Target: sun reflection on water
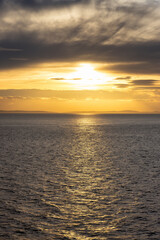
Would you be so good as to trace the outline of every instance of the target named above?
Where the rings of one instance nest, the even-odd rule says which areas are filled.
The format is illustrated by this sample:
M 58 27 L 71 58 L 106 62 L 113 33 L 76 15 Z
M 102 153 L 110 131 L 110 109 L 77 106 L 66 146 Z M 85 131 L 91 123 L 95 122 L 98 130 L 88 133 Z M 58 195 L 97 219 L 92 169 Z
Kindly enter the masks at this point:
M 78 127 L 74 128 L 74 135 L 72 147 L 70 150 L 70 159 L 69 166 L 65 170 L 67 181 L 68 202 L 63 210 L 65 215 L 70 219 L 71 225 L 69 223 L 71 230 L 66 230 L 64 235 L 70 238 L 75 237 L 75 239 L 93 239 L 91 234 L 101 234 L 102 239 L 107 234 L 115 229 L 115 225 L 112 221 L 113 216 L 112 209 L 113 208 L 112 203 L 117 198 L 115 194 L 108 196 L 107 192 L 110 193 L 111 189 L 115 188 L 113 180 L 111 179 L 110 170 L 112 166 L 111 162 L 106 158 L 106 160 L 102 159 L 99 154 L 100 149 L 97 145 L 97 140 L 101 137 L 100 132 L 98 137 L 97 132 L 92 124 L 94 124 L 94 118 L 88 117 L 78 118 L 77 123 Z M 88 124 L 90 126 L 88 129 Z M 95 134 L 97 135 L 95 139 Z M 74 228 L 75 230 L 71 229 Z

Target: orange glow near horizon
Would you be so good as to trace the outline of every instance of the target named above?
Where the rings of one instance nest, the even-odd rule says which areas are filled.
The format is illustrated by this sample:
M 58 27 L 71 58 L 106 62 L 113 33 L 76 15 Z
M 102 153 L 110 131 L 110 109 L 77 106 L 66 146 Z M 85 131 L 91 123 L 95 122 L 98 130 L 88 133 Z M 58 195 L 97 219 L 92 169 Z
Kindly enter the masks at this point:
M 136 80 L 145 81 L 149 81 L 152 83 L 149 76 L 135 76 L 124 74 L 114 74 L 108 71 L 104 72 L 97 71 L 102 64 L 98 63 L 80 62 L 71 63 L 43 63 L 35 65 L 32 65 L 17 69 L 13 69 L 0 71 L 0 89 L 1 93 L 0 98 L 0 110 L 12 110 L 37 111 L 62 112 L 90 113 L 103 112 L 155 112 L 159 111 L 159 102 L 158 87 L 156 91 L 149 86 L 135 85 L 131 84 Z M 159 83 L 158 81 L 152 84 L 155 86 L 159 87 Z M 153 76 L 153 79 L 159 78 L 157 76 Z

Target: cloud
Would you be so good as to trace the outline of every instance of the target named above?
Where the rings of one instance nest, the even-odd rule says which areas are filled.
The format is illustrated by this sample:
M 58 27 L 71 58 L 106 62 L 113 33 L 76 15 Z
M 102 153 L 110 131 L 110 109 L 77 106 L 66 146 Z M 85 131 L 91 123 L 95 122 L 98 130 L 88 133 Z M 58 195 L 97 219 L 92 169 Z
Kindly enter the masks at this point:
M 20 49 L 8 48 L 0 47 L 0 51 L 14 52 L 18 52 L 23 50 Z
M 20 58 L 16 57 L 18 58 L 14 57 L 16 58 L 9 58 L 10 60 L 15 61 L 27 61 L 29 59 L 25 58 Z
M 122 80 L 126 80 L 128 79 L 127 83 L 119 83 L 113 84 L 118 88 L 132 88 L 130 87 L 134 88 L 133 87 L 137 89 L 137 88 L 142 89 L 142 88 L 144 89 L 148 89 L 148 87 L 151 89 L 155 89 L 157 88 L 158 90 L 159 86 L 155 86 L 154 87 L 155 83 L 160 83 L 160 81 L 159 80 L 151 79 L 142 79 L 130 80 L 130 78 L 129 79 L 127 77 L 127 79 L 123 78 L 117 78 L 116 81 L 117 79 Z
M 131 85 L 127 84 L 116 84 L 114 85 L 118 88 L 127 88 Z
M 5 97 L 0 97 L 0 101 L 5 100 L 20 100 L 31 99 L 31 97 L 27 97 L 17 96 L 3 96 Z
M 125 59 L 120 59 L 120 57 L 117 57 L 115 55 L 115 63 L 110 64 L 105 67 L 102 67 L 101 70 L 106 71 L 111 71 L 117 73 L 136 74 L 140 74 L 144 75 L 155 74 L 159 75 L 160 73 L 160 60 L 159 62 L 160 56 L 160 47 L 157 46 L 157 49 L 156 46 L 157 44 L 152 43 L 151 45 L 150 43 L 148 48 L 147 45 L 147 44 L 142 45 L 142 46 L 144 53 L 144 55 L 142 51 L 141 50 L 141 54 L 138 50 L 139 49 L 138 45 L 135 49 L 135 53 L 131 46 L 130 50 L 129 48 L 128 56 L 126 56 L 126 62 L 124 61 Z M 121 61 L 121 63 L 116 63 L 116 57 L 117 59 L 117 61 Z M 137 62 L 136 63 L 136 58 L 139 61 Z M 127 45 L 126 47 L 126 52 L 127 50 Z M 134 55 L 137 54 L 137 56 Z M 146 48 L 146 53 L 145 51 Z M 128 59 L 128 63 L 127 61 Z
M 130 80 L 131 78 L 131 76 L 127 76 L 125 77 L 118 77 L 113 80 Z
M 157 80 L 149 79 L 146 79 L 142 80 L 133 80 L 132 79 L 131 84 L 135 86 L 141 86 L 139 85 L 146 86 L 152 86 L 153 85 L 157 82 L 159 82 Z
M 67 80 L 74 81 L 79 81 L 83 79 L 81 78 L 69 78 L 71 79 L 63 78 L 50 78 L 50 80 L 57 81 L 69 81 Z
M 57 81 L 62 81 L 71 80 L 75 81 L 82 80 L 82 78 L 69 78 L 71 79 L 62 78 L 58 77 L 60 78 L 50 78 L 50 80 Z
M 57 81 L 63 81 L 67 79 L 63 78 L 50 78 L 50 80 Z
M 136 89 L 143 90 L 143 89 L 146 90 L 159 90 L 160 88 L 160 87 L 156 86 L 151 87 L 147 86 L 146 87 L 144 86 L 139 86 L 141 87 L 136 87 Z
M 62 7 L 79 3 L 85 3 L 85 1 L 83 0 L 20 0 L 0 0 L 0 6 L 2 7 L 10 5 L 12 6 L 14 5 L 19 6 L 25 8 L 29 8 L 37 10 L 38 9 L 54 7 Z M 89 0 L 85 0 L 87 1 Z

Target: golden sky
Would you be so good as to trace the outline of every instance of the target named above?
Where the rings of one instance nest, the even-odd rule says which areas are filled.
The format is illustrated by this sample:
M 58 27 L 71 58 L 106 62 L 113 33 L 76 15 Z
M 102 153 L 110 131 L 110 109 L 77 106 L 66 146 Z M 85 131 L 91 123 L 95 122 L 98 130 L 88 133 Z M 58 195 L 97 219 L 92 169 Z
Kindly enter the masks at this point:
M 134 0 L 127 1 L 123 0 L 113 1 L 115 0 L 54 0 L 40 1 L 36 0 L 30 1 L 25 0 L 21 1 L 15 0 L 0 0 L 0 111 L 39 111 L 79 113 L 87 112 L 90 113 L 132 113 L 136 112 L 143 113 L 160 113 L 160 30 L 160 1 Z

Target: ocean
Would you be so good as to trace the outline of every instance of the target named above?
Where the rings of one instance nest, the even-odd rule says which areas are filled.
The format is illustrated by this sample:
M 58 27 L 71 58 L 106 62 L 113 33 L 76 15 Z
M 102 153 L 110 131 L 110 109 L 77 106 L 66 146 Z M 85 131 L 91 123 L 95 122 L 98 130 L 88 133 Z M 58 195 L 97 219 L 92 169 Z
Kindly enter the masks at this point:
M 0 114 L 0 240 L 95 240 L 137 240 L 160 239 L 160 115 L 138 115 L 133 114 L 95 115 L 35 114 Z

